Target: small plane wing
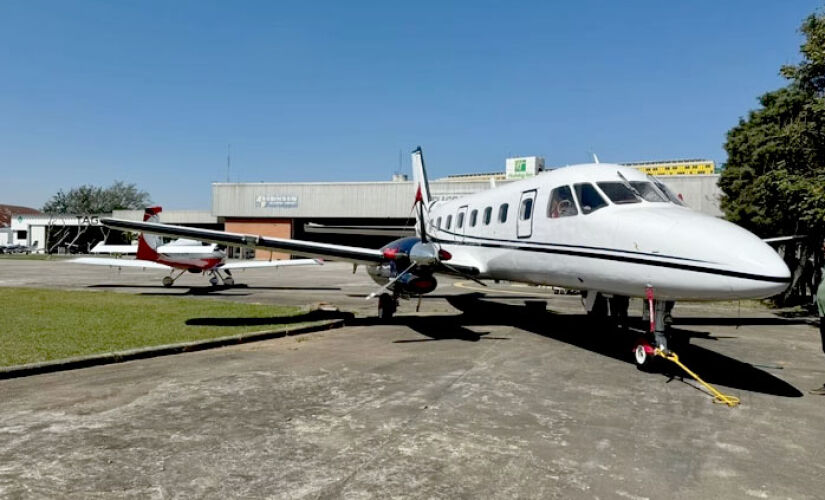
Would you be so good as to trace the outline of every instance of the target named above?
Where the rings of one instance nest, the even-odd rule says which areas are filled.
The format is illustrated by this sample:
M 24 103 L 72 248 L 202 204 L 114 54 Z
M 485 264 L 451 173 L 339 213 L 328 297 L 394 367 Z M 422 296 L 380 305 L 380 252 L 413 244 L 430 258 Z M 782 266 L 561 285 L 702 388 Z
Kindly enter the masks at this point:
M 90 250 L 90 253 L 96 254 L 100 253 L 119 254 L 137 254 L 137 245 L 108 245 L 101 241 Z
M 72 259 L 66 262 L 81 264 L 105 266 L 122 268 L 127 267 L 133 268 L 156 269 L 168 270 L 172 269 L 171 267 L 160 263 L 145 260 L 129 259 L 102 258 L 92 257 L 83 257 L 81 258 Z
M 273 250 L 311 257 L 332 259 L 364 264 L 380 263 L 385 260 L 381 250 L 298 240 L 294 240 L 204 229 L 184 227 L 166 224 L 107 218 L 101 218 L 100 222 L 106 226 L 126 231 L 143 232 L 165 236 L 187 238 L 230 246 L 235 246 Z
M 226 269 L 230 270 L 256 268 L 288 267 L 291 266 L 318 265 L 322 265 L 323 261 L 320 259 L 296 259 L 292 260 L 258 261 L 251 260 L 247 261 L 230 262 L 218 267 L 221 269 Z

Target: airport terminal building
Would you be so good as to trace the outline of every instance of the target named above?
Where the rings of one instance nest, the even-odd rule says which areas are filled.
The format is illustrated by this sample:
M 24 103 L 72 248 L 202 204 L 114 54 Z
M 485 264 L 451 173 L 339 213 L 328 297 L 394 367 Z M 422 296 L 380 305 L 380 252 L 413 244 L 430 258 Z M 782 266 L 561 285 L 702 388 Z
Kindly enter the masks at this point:
M 404 176 L 398 174 L 390 181 L 364 182 L 303 182 L 213 183 L 212 188 L 212 205 L 210 211 L 167 210 L 160 214 L 160 222 L 234 232 L 338 243 L 376 248 L 396 238 L 412 234 L 414 189 L 413 183 Z M 99 218 L 110 214 L 60 216 L 38 215 L 22 215 L 13 217 L 11 231 L 16 243 L 33 246 L 38 251 L 50 253 L 85 253 L 99 241 L 117 239 L 118 235 L 99 224 Z M 708 215 L 721 216 L 718 174 L 708 173 L 707 159 L 663 162 L 643 162 L 627 165 L 643 169 L 659 169 L 658 177 L 676 193 L 680 193 L 689 206 Z M 436 201 L 464 196 L 541 173 L 544 162 L 540 157 L 508 158 L 506 172 L 459 175 L 431 181 L 431 192 Z M 142 220 L 142 210 L 114 211 L 113 218 Z M 257 251 L 256 258 L 270 258 L 270 252 Z M 230 251 L 231 256 L 249 256 L 248 252 Z M 287 256 L 274 253 L 271 257 L 282 258 Z

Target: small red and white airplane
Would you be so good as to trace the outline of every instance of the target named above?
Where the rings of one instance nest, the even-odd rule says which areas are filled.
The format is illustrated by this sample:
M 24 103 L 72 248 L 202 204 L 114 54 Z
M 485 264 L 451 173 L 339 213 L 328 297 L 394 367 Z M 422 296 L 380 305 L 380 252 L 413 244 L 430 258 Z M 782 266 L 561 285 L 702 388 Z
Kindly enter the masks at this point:
M 420 147 L 411 153 L 417 206 L 417 236 L 399 239 L 377 249 L 278 238 L 113 219 L 100 219 L 108 227 L 245 247 L 284 251 L 305 256 L 328 258 L 366 265 L 368 273 L 381 287 L 376 293 L 380 318 L 392 317 L 399 298 L 419 297 L 437 288 L 436 274 L 454 274 L 474 280 L 491 279 L 581 289 L 588 314 L 626 317 L 629 297 L 647 297 L 655 324 L 653 335 L 641 339 L 634 349 L 637 364 L 647 366 L 654 350 L 650 343 L 667 353 L 671 332 L 663 320 L 675 300 L 722 300 L 769 297 L 786 289 L 792 277 L 781 256 L 757 236 L 730 222 L 691 210 L 660 181 L 635 169 L 614 164 L 593 163 L 556 169 L 536 176 L 454 200 L 436 201 L 431 197 Z
M 160 236 L 140 234 L 137 245 L 98 245 L 91 249 L 93 253 L 127 254 L 136 253 L 136 259 L 85 257 L 67 261 L 73 263 L 122 268 L 126 267 L 165 270 L 171 273 L 162 280 L 163 286 L 170 287 L 185 272 L 206 274 L 210 276 L 209 281 L 214 287 L 220 283 L 226 286 L 231 286 L 235 284 L 231 271 L 241 269 L 312 265 L 323 265 L 322 259 L 303 259 L 264 261 L 245 260 L 234 262 L 227 262 L 226 253 L 215 244 L 204 244 L 195 240 L 179 239 L 163 246 Z M 157 222 L 161 207 L 150 207 L 145 209 L 144 222 Z

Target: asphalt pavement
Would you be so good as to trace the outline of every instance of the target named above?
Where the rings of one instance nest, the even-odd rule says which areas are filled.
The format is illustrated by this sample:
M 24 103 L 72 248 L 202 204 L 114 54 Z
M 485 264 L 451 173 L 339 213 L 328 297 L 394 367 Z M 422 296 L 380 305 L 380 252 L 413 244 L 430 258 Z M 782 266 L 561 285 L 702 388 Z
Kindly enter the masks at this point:
M 0 381 L 0 498 L 62 497 L 427 498 L 822 498 L 825 487 L 825 397 L 808 395 L 806 391 L 825 382 L 825 362 L 816 328 L 799 319 L 786 319 L 750 302 L 743 304 L 678 304 L 675 311 L 677 333 L 691 337 L 691 345 L 680 354 L 688 365 L 720 389 L 743 400 L 737 409 L 715 404 L 706 392 L 674 371 L 647 374 L 636 369 L 630 357 L 633 337 L 596 328 L 584 318 L 578 296 L 556 295 L 550 289 L 499 284 L 488 287 L 449 279 L 415 311 L 416 302 L 403 302 L 396 323 L 384 326 L 374 319 L 376 304 L 363 298 L 377 287 L 363 272 L 344 264 L 235 273 L 241 287 L 213 290 L 202 276 L 186 274 L 175 288 L 162 288 L 158 272 L 83 267 L 62 262 L 1 260 L 0 286 L 28 286 L 145 294 L 169 294 L 263 303 L 304 305 L 327 303 L 357 314 L 349 327 L 210 350 Z M 525 308 L 525 301 L 546 302 L 546 307 Z

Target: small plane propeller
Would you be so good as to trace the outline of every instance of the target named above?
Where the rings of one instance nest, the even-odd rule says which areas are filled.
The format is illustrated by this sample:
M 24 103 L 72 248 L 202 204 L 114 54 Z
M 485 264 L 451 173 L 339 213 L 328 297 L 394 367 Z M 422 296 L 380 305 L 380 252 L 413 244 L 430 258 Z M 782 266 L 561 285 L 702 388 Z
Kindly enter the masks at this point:
M 437 244 L 431 241 L 427 234 L 426 227 L 426 220 L 424 214 L 424 203 L 420 184 L 415 195 L 414 208 L 417 204 L 417 217 L 419 229 L 419 237 L 420 241 L 411 247 L 407 255 L 394 248 L 389 248 L 384 251 L 384 256 L 390 260 L 396 260 L 402 257 L 408 258 L 410 262 L 409 266 L 376 291 L 369 294 L 366 298 L 368 300 L 378 296 L 400 279 L 418 267 L 429 268 L 442 267 L 455 274 L 486 287 L 485 283 L 445 262 L 452 259 L 452 255 Z

